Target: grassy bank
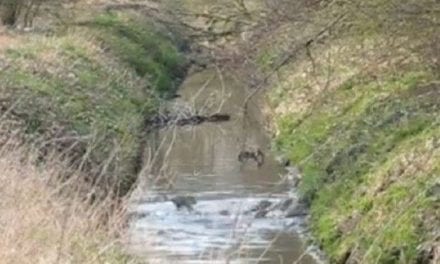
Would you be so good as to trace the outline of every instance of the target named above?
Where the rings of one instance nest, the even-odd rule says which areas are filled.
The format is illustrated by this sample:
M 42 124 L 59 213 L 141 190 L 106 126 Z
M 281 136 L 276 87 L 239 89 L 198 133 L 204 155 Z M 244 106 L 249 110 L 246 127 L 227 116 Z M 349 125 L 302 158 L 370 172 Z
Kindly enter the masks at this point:
M 0 262 L 11 263 L 131 263 L 135 260 L 126 257 L 118 240 L 124 227 L 123 197 L 136 181 L 141 163 L 140 157 L 145 129 L 145 120 L 155 112 L 161 101 L 173 95 L 185 72 L 185 59 L 176 47 L 181 44 L 176 36 L 164 30 L 143 14 L 132 10 L 106 11 L 102 6 L 79 2 L 82 10 L 68 10 L 71 21 L 60 25 L 50 17 L 61 6 L 42 6 L 50 15 L 42 12 L 36 20 L 35 28 L 29 32 L 13 29 L 1 28 L 0 41 L 0 108 L 1 112 L 0 141 L 0 167 L 2 171 L 0 193 L 0 217 L 2 240 L 0 244 Z
M 14 45 L 4 47 L 0 55 L 3 67 L 0 77 L 2 100 L 2 107 L 7 119 L 12 120 L 13 128 L 5 128 L 6 132 L 18 129 L 26 141 L 41 145 L 43 157 L 46 149 L 57 148 L 61 151 L 65 151 L 79 167 L 88 169 L 94 176 L 105 168 L 102 184 L 114 184 L 106 181 L 121 181 L 121 193 L 127 191 L 134 179 L 139 145 L 143 128 L 143 122 L 155 108 L 161 99 L 174 92 L 184 72 L 184 60 L 177 50 L 173 41 L 155 29 L 152 22 L 138 14 L 128 12 L 110 13 L 97 11 L 95 16 L 77 26 L 69 26 L 67 33 L 51 35 L 37 34 L 18 35 L 14 32 L 9 32 L 7 38 L 14 41 Z
M 277 144 L 291 159 L 299 164 L 303 172 L 303 180 L 300 188 L 305 199 L 311 204 L 312 216 L 312 227 L 319 242 L 335 262 L 351 254 L 352 258 L 360 259 L 365 263 L 412 263 L 418 258 L 417 248 L 422 244 L 435 241 L 438 227 L 438 193 L 430 191 L 438 187 L 440 163 L 439 141 L 439 87 L 429 82 L 430 76 L 412 72 L 396 77 L 391 77 L 381 85 L 363 80 L 356 84 L 350 82 L 329 95 L 309 116 L 300 123 L 289 115 L 283 117 L 280 121 L 280 133 L 278 137 Z
M 439 238 L 440 134 L 440 88 L 437 62 L 440 54 L 432 50 L 438 32 L 431 27 L 421 28 L 420 21 L 407 19 L 400 27 L 393 27 L 392 5 L 376 0 L 371 10 L 375 12 L 374 19 L 368 19 L 361 14 L 349 13 L 340 25 L 334 27 L 332 34 L 325 39 L 308 47 L 280 71 L 268 95 L 276 122 L 276 147 L 303 171 L 300 189 L 304 201 L 311 205 L 311 227 L 317 241 L 328 255 L 331 263 L 436 263 L 439 259 Z M 272 60 L 266 58 L 277 58 L 279 50 L 286 44 L 282 41 L 264 43 L 257 60 L 263 72 L 271 67 Z M 330 7 L 313 10 L 316 21 L 320 21 L 329 11 L 338 12 Z M 299 30 L 286 25 L 281 33 L 302 34 Z

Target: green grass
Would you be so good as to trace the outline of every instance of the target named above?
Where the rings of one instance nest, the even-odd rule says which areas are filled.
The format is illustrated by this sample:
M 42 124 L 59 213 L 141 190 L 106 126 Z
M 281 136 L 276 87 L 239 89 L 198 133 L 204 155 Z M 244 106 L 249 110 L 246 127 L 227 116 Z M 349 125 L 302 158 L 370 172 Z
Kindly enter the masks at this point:
M 176 47 L 177 43 L 173 43 L 170 38 L 154 29 L 152 25 L 147 20 L 138 18 L 129 17 L 116 13 L 109 13 L 98 16 L 90 26 L 99 32 L 98 34 L 106 46 L 110 47 L 111 51 L 131 67 L 141 76 L 146 76 L 150 78 L 150 82 L 155 90 L 163 96 L 171 94 L 176 90 L 180 79 L 184 76 L 184 58 L 178 51 Z
M 23 121 L 25 135 L 35 143 L 37 138 L 43 138 L 49 142 L 55 138 L 71 138 L 52 144 L 63 150 L 70 147 L 75 141 L 79 142 L 70 154 L 76 162 L 80 162 L 83 155 L 91 150 L 87 163 L 90 169 L 98 171 L 105 165 L 109 179 L 117 178 L 123 182 L 122 189 L 126 191 L 135 178 L 134 171 L 145 118 L 154 111 L 160 99 L 174 93 L 177 86 L 184 73 L 184 58 L 175 47 L 176 43 L 155 30 L 151 23 L 134 15 L 122 14 L 104 14 L 96 17 L 89 26 L 69 30 L 67 34 L 50 37 L 38 36 L 29 37 L 28 41 L 0 55 L 11 67 L 0 74 L 1 90 L 7 105 L 15 105 L 13 113 Z
M 295 115 L 282 117 L 279 121 L 280 133 L 276 142 L 278 149 L 286 153 L 295 164 L 299 164 L 304 176 L 300 188 L 303 198 L 311 203 L 312 217 L 312 228 L 317 238 L 333 262 L 337 262 L 348 251 L 362 256 L 364 263 L 412 263 L 417 257 L 417 246 L 430 238 L 430 231 L 433 227 L 428 224 L 422 223 L 419 216 L 435 209 L 423 194 L 430 183 L 440 178 L 434 171 L 436 167 L 421 165 L 427 171 L 418 171 L 414 174 L 408 174 L 409 163 L 401 166 L 401 157 L 412 153 L 426 159 L 431 164 L 440 163 L 438 149 L 428 150 L 424 148 L 425 144 L 440 134 L 438 129 L 440 112 L 438 87 L 429 83 L 434 78 L 429 72 L 413 72 L 409 72 L 389 75 L 380 83 L 363 78 L 349 80 L 328 96 L 305 118 Z M 341 225 L 359 215 L 359 222 L 346 233 L 340 231 Z M 383 181 L 382 187 L 376 185 L 378 181 Z M 430 155 L 431 151 L 436 151 L 437 155 Z M 394 173 L 394 176 L 382 176 Z

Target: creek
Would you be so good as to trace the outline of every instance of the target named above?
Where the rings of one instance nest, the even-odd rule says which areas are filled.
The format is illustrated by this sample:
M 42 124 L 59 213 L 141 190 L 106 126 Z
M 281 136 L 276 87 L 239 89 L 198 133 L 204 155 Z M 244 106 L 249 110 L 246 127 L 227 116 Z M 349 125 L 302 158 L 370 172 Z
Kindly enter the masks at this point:
M 180 97 L 167 104 L 167 109 L 174 112 L 203 114 L 224 113 L 231 115 L 231 120 L 227 122 L 211 123 L 203 123 L 195 126 L 173 127 L 163 128 L 150 135 L 145 156 L 150 169 L 140 180 L 138 188 L 134 193 L 130 208 L 130 214 L 135 216 L 130 222 L 127 246 L 130 253 L 146 260 L 150 263 L 296 263 L 311 264 L 318 263 L 315 251 L 304 243 L 306 226 L 304 217 L 287 218 L 273 212 L 262 218 L 256 218 L 249 210 L 264 199 L 275 204 L 289 197 L 296 199 L 295 189 L 286 171 L 272 155 L 270 149 L 270 140 L 262 125 L 264 117 L 257 97 L 250 103 L 247 114 L 243 114 L 242 107 L 248 92 L 242 83 L 231 75 L 222 75 L 214 69 L 190 75 L 179 90 Z M 169 199 L 180 195 L 192 195 L 197 200 L 193 211 L 184 209 L 178 210 Z M 240 151 L 259 148 L 264 155 L 264 163 L 259 167 L 253 159 L 241 161 L 237 158 Z

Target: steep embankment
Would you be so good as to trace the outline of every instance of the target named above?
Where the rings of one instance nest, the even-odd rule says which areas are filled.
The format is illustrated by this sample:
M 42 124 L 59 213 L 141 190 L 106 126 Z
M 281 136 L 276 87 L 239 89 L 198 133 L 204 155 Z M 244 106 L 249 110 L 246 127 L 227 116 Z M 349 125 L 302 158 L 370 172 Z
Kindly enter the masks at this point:
M 286 22 L 273 31 L 271 41 L 262 43 L 257 60 L 263 72 L 273 68 L 278 59 L 293 49 L 286 44 L 288 36 L 311 36 L 300 39 L 304 44 L 271 82 L 271 89 L 268 94 L 276 123 L 276 147 L 302 170 L 301 190 L 304 200 L 311 205 L 311 227 L 316 238 L 333 263 L 437 263 L 440 259 L 440 118 L 440 95 L 438 29 L 438 15 L 428 12 L 425 8 L 438 10 L 438 5 L 429 0 L 422 3 L 409 2 L 402 5 L 390 2 L 376 1 L 364 5 L 355 1 L 353 5 L 340 1 L 338 6 L 331 5 L 304 10 L 316 24 L 302 23 L 300 29 Z M 327 29 L 339 14 L 344 19 Z M 324 34 L 316 35 L 322 28 Z M 309 37 L 313 42 L 305 43 Z
M 20 30 L 0 28 L 0 109 L 1 113 L 0 144 L 0 167 L 2 171 L 0 191 L 0 232 L 2 236 L 0 243 L 0 262 L 19 263 L 135 263 L 123 251 L 120 245 L 121 233 L 125 225 L 123 199 L 116 199 L 115 194 L 122 197 L 136 180 L 140 162 L 139 157 L 146 118 L 155 111 L 161 101 L 173 94 L 185 71 L 185 59 L 177 48 L 178 42 L 176 36 L 166 33 L 143 14 L 125 9 L 113 12 L 87 2 L 77 1 L 80 10 L 66 1 L 56 6 L 53 1 L 43 5 L 35 23 L 35 28 L 26 33 Z M 72 9 L 64 10 L 66 2 Z
M 37 145 L 43 156 L 55 148 L 69 156 L 77 165 L 95 176 L 101 175 L 101 181 L 96 183 L 102 187 L 120 182 L 119 191 L 126 192 L 134 179 L 138 152 L 144 121 L 162 98 L 174 93 L 180 78 L 184 75 L 184 59 L 176 47 L 177 43 L 154 26 L 152 22 L 141 14 L 127 11 L 115 12 L 107 12 L 95 10 L 93 15 L 86 20 L 68 27 L 67 33 L 57 33 L 49 35 L 35 33 L 22 35 L 10 31 L 7 36 L 14 44 L 3 48 L 0 54 L 1 68 L 0 78 L 1 86 L 1 103 L 4 121 L 2 126 L 4 134 L 19 130 L 18 134 L 26 141 Z M 99 181 L 92 177 L 91 182 Z

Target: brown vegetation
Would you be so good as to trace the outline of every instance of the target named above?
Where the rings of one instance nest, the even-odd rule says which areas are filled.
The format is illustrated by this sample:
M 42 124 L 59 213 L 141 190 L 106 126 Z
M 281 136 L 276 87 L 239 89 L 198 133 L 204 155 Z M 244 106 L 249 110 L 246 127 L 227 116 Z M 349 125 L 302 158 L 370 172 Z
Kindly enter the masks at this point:
M 91 203 L 88 191 L 91 187 L 81 181 L 83 177 L 75 173 L 66 182 L 63 175 L 69 170 L 68 164 L 55 155 L 51 156 L 50 161 L 44 164 L 39 164 L 29 150 L 19 147 L 4 147 L 0 151 L 0 182 L 0 231 L 2 238 L 0 242 L 0 262 L 21 264 L 32 263 L 119 263 L 129 261 L 123 256 L 119 243 L 115 238 L 119 236 L 124 219 L 121 211 L 115 209 L 109 214 L 109 208 L 114 208 L 114 201 L 109 199 L 97 202 Z M 102 222 L 103 214 L 108 221 Z

